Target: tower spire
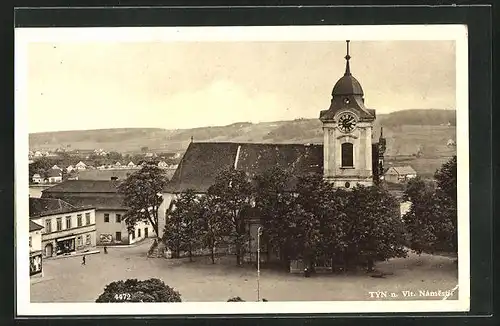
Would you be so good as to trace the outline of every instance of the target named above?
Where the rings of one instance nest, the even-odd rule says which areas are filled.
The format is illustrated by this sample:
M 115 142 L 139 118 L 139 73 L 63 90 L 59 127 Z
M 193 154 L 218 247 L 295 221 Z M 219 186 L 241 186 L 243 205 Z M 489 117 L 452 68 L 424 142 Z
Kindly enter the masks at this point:
M 351 75 L 350 68 L 349 59 L 350 61 L 351 56 L 349 54 L 349 44 L 350 40 L 346 40 L 347 52 L 346 57 L 345 55 L 346 63 L 345 76 Z

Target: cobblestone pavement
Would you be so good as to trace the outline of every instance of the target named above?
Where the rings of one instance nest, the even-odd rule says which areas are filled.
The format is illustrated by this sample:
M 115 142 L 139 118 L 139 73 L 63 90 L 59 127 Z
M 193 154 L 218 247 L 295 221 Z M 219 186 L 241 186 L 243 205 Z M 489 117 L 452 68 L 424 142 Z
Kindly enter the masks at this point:
M 123 248 L 108 248 L 108 255 L 103 253 L 87 256 L 86 266 L 81 265 L 81 257 L 44 261 L 44 280 L 31 285 L 31 302 L 93 302 L 102 293 L 105 286 L 112 281 L 133 278 L 141 279 L 158 278 L 179 291 L 184 301 L 226 301 L 229 297 L 239 296 L 248 301 L 254 301 L 257 297 L 256 284 L 256 270 L 253 266 L 236 267 L 234 257 L 224 257 L 213 266 L 205 257 L 197 257 L 193 263 L 185 259 L 180 260 L 152 259 L 145 256 L 151 242 L 145 242 L 135 247 Z M 339 300 L 389 300 L 389 298 L 379 299 L 371 292 L 382 291 L 394 292 L 398 294 L 398 299 L 443 299 L 438 296 L 404 297 L 401 291 L 412 291 L 418 295 L 420 290 L 427 291 L 452 290 L 457 284 L 457 267 L 451 258 L 425 255 L 419 256 L 411 255 L 405 259 L 396 259 L 376 265 L 379 270 L 394 274 L 381 278 L 374 278 L 362 273 L 355 275 L 342 275 L 322 274 L 309 278 L 265 269 L 261 271 L 260 288 L 262 297 L 272 301 Z M 457 290 L 448 300 L 457 299 Z

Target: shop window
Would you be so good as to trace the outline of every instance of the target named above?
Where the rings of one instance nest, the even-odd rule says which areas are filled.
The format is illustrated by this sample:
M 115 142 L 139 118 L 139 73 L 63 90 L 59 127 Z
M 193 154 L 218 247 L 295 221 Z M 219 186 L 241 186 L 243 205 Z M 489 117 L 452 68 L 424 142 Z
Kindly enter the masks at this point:
M 91 224 L 90 215 L 90 213 L 85 213 L 86 225 L 87 225 Z
M 57 218 L 56 223 L 57 231 L 61 231 L 62 229 L 62 218 Z
M 45 233 L 49 233 L 52 232 L 51 223 L 51 219 L 47 219 L 45 222 Z
M 106 214 L 108 213 L 104 214 L 104 221 L 105 223 L 109 223 L 109 215 L 111 214 Z
M 82 218 L 82 214 L 78 214 L 77 217 L 77 226 L 80 227 L 81 227 L 83 223 Z
M 86 245 L 91 245 L 91 236 L 92 235 L 88 234 L 86 236 Z
M 79 247 L 83 246 L 83 241 L 82 236 L 78 236 L 77 239 L 77 246 Z
M 116 214 L 116 223 L 121 223 L 121 214 Z
M 141 236 L 141 229 L 139 229 L 137 230 L 138 234 L 137 236 L 140 238 Z
M 116 232 L 115 236 L 115 240 L 121 242 L 121 232 Z

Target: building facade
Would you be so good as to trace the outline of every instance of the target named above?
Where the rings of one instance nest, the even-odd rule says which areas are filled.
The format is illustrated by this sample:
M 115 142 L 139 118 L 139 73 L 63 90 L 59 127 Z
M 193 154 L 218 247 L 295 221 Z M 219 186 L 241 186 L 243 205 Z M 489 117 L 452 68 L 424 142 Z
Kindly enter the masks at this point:
M 122 180 L 68 180 L 55 186 L 42 191 L 42 198 L 55 198 L 63 200 L 74 206 L 90 206 L 95 207 L 95 220 L 96 244 L 101 245 L 107 245 L 111 244 L 118 245 L 125 245 L 132 244 L 145 238 L 149 238 L 156 237 L 154 230 L 148 223 L 142 222 L 136 223 L 133 229 L 129 229 L 124 217 L 127 209 L 124 205 L 124 199 L 122 195 L 118 193 L 118 186 Z
M 43 267 L 42 237 L 42 232 L 43 226 L 31 220 L 29 222 L 29 243 L 30 257 L 29 255 L 30 262 L 29 267 L 30 265 L 30 277 L 42 275 Z
M 91 207 L 76 207 L 59 199 L 35 198 L 30 198 L 30 219 L 39 225 L 43 226 L 41 237 L 41 244 L 44 257 L 50 257 L 59 255 L 70 254 L 74 252 L 86 250 L 96 246 L 95 208 Z

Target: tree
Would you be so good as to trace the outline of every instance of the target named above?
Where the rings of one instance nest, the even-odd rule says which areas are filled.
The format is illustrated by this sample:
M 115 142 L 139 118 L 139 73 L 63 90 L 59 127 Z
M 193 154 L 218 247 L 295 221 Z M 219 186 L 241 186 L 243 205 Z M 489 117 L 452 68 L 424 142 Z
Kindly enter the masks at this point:
M 451 199 L 456 203 L 457 197 L 457 157 L 453 156 L 449 161 L 442 165 L 442 167 L 436 171 L 434 177 L 437 183 L 438 188 L 447 196 Z
M 113 162 L 114 163 L 118 162 L 116 161 L 121 161 L 123 158 L 122 154 L 117 152 L 112 151 L 107 154 L 107 158 Z
M 212 264 L 215 264 L 215 251 L 218 246 L 224 242 L 224 235 L 231 233 L 228 225 L 218 212 L 220 212 L 219 203 L 216 196 L 208 194 L 202 197 L 201 197 L 198 203 L 199 207 L 198 213 L 199 215 L 199 220 L 203 222 L 202 233 L 202 243 L 210 249 L 211 258 Z
M 456 156 L 444 164 L 435 174 L 436 186 L 419 178 L 410 181 L 405 189 L 404 199 L 411 201 L 411 205 L 410 209 L 403 217 L 409 236 L 410 248 L 419 254 L 423 252 L 430 253 L 442 252 L 453 253 L 457 253 L 458 240 L 457 237 L 457 189 L 456 181 L 457 171 L 457 165 Z
M 189 256 L 190 261 L 192 261 L 193 249 L 200 246 L 202 242 L 203 222 L 201 219 L 200 210 L 200 206 L 196 195 L 193 190 L 190 189 L 183 193 L 174 202 L 175 209 L 168 214 L 168 221 L 165 228 L 164 238 L 166 243 L 169 248 L 175 248 L 177 251 L 182 250 L 187 251 Z
M 296 186 L 297 198 L 297 202 L 304 210 L 310 214 L 310 219 L 314 219 L 314 225 L 317 225 L 320 239 L 316 245 L 313 259 L 323 260 L 332 259 L 339 260 L 344 248 L 344 244 L 345 232 L 347 229 L 346 223 L 348 222 L 345 211 L 346 201 L 346 192 L 342 190 L 334 188 L 331 183 L 326 182 L 320 174 L 308 174 L 300 177 Z
M 244 171 L 236 170 L 230 166 L 221 170 L 216 177 L 215 182 L 208 190 L 208 194 L 214 197 L 218 203 L 216 212 L 228 226 L 230 231 L 227 235 L 230 244 L 234 245 L 236 253 L 236 259 L 237 265 L 241 265 L 241 260 L 245 243 L 248 239 L 248 234 L 246 230 L 246 222 L 242 212 L 246 210 L 251 206 L 250 204 L 252 192 L 252 187 Z
M 33 163 L 29 164 L 29 175 L 30 179 L 35 173 L 37 173 L 42 177 L 47 177 L 47 173 L 53 165 L 53 161 L 48 158 L 44 157 L 39 158 L 35 159 Z
M 375 261 L 384 260 L 397 257 L 406 257 L 407 253 L 405 246 L 407 245 L 404 225 L 400 217 L 399 203 L 390 193 L 380 187 L 374 186 L 367 187 L 358 185 L 348 192 L 348 207 L 346 207 L 348 229 L 345 233 L 343 241 L 345 248 L 344 262 L 347 267 L 354 257 L 356 259 L 355 263 L 360 264 L 366 263 L 369 271 L 373 269 Z
M 148 280 L 140 281 L 136 279 L 128 279 L 124 281 L 118 281 L 112 282 L 106 286 L 103 293 L 96 299 L 96 303 L 123 302 L 182 302 L 179 292 L 168 286 L 162 281 L 156 278 L 152 278 Z
M 167 180 L 163 170 L 153 165 L 146 165 L 139 170 L 128 176 L 126 180 L 119 185 L 118 192 L 124 195 L 124 205 L 129 209 L 125 215 L 128 225 L 134 225 L 138 221 L 149 221 L 158 237 L 158 211 L 163 199 L 161 194 L 166 184 Z
M 227 302 L 244 302 L 246 301 L 241 298 L 242 297 L 236 296 L 238 297 L 233 297 L 227 300 Z

